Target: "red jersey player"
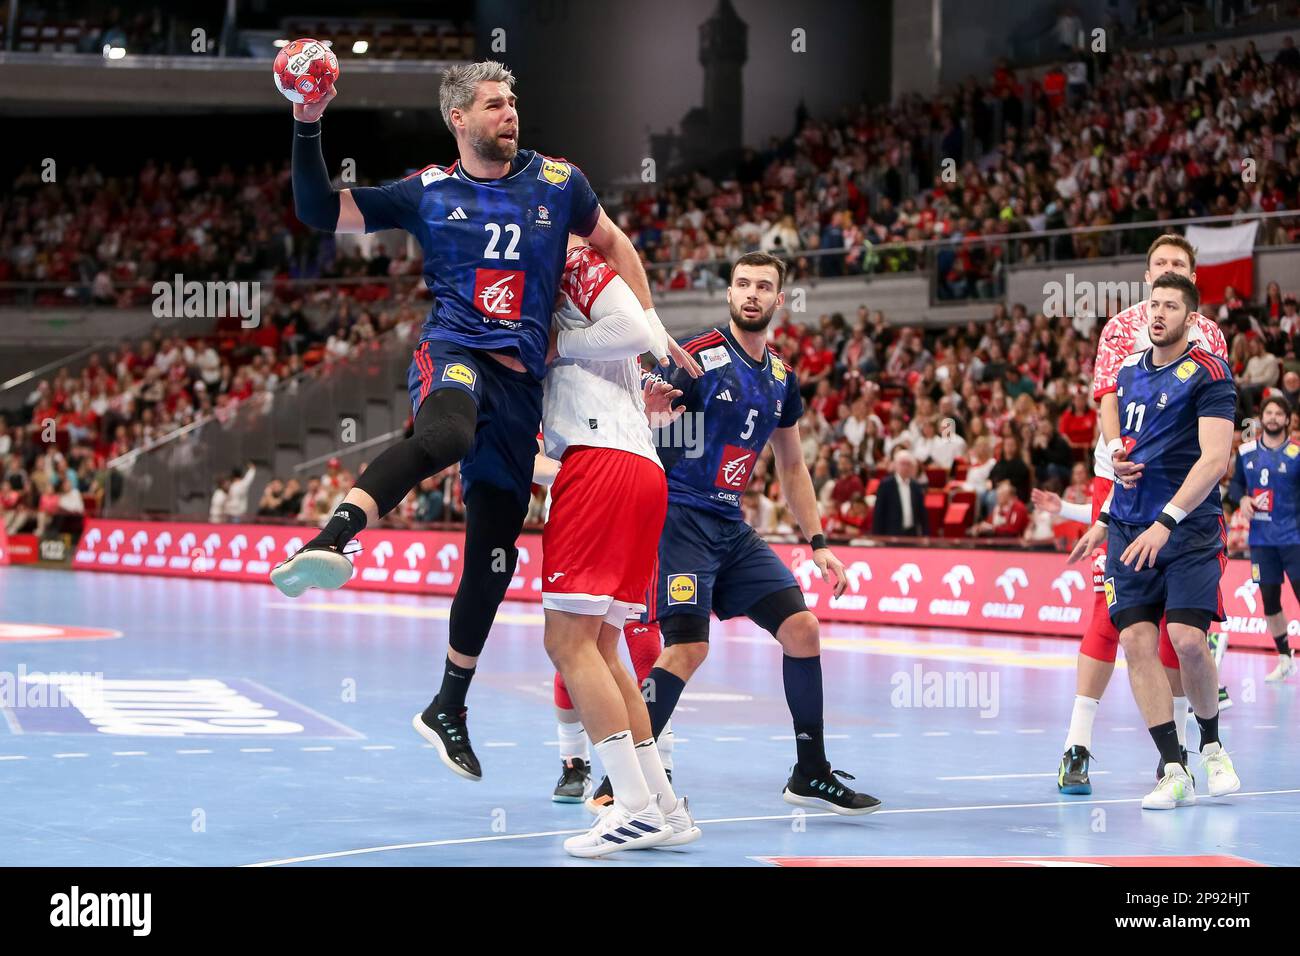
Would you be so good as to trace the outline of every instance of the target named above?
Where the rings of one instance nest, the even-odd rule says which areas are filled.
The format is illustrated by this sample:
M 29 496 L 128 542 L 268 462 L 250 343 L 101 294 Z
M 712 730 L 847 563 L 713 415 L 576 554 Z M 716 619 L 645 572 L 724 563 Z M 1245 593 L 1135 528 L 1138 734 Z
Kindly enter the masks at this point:
M 646 417 L 638 356 L 647 350 L 666 355 L 664 330 L 640 306 L 634 293 L 594 248 L 571 242 L 553 320 L 554 362 L 544 383 L 543 434 L 546 456 L 561 462 L 551 487 L 552 502 L 543 537 L 543 597 L 546 648 L 610 777 L 618 776 L 615 802 L 600 815 L 591 830 L 563 842 L 566 851 L 578 857 L 596 857 L 623 850 L 684 845 L 700 837 L 684 798 L 676 798 L 661 762 L 639 686 L 618 658 L 618 645 L 627 616 L 644 610 L 644 595 L 650 583 L 667 506 L 667 485 Z

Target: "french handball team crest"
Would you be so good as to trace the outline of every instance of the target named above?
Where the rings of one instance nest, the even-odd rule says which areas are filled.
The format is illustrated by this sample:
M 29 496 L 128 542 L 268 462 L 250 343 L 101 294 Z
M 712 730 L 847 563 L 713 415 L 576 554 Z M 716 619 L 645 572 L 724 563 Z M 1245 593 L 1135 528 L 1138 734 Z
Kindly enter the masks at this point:
M 562 190 L 566 188 L 571 175 L 571 167 L 566 163 L 545 158 L 542 163 L 538 178 L 558 187 Z
M 545 205 L 540 204 L 537 208 L 536 223 L 539 226 L 551 226 L 551 222 L 549 210 Z

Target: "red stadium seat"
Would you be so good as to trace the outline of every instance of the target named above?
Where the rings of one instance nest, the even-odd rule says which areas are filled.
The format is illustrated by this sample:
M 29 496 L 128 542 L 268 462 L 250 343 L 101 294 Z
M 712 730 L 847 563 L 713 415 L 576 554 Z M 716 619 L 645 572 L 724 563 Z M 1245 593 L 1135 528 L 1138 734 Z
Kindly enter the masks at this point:
M 941 536 L 945 538 L 960 538 L 964 536 L 967 529 L 972 523 L 972 506 L 965 502 L 954 502 L 949 504 L 943 516 Z
M 927 481 L 931 489 L 941 489 L 946 487 L 948 480 L 948 472 L 943 468 L 936 466 L 928 466 L 925 470 Z

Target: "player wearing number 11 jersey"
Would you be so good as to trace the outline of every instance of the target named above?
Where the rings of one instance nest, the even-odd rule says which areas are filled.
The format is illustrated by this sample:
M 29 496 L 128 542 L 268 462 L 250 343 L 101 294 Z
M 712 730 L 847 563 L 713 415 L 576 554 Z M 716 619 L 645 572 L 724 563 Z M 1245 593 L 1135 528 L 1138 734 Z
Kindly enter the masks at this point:
M 1195 801 L 1195 789 L 1180 752 L 1170 691 L 1157 653 L 1157 626 L 1163 614 L 1201 734 L 1200 748 L 1212 797 L 1234 792 L 1241 784 L 1219 737 L 1216 668 L 1205 640 L 1209 621 L 1224 619 L 1219 587 L 1226 562 L 1226 534 L 1218 486 L 1231 452 L 1236 394 L 1227 362 L 1188 342 L 1191 317 L 1200 301 L 1195 285 L 1186 277 L 1169 272 L 1152 283 L 1149 334 L 1153 347 L 1126 359 L 1116 382 L 1122 439 L 1134 468 L 1114 488 L 1101 520 L 1109 525 L 1105 588 L 1108 610 L 1124 647 L 1134 695 L 1165 768 L 1159 784 L 1141 803 L 1146 809 L 1171 809 Z M 1082 547 L 1090 547 L 1095 534 L 1090 530 Z

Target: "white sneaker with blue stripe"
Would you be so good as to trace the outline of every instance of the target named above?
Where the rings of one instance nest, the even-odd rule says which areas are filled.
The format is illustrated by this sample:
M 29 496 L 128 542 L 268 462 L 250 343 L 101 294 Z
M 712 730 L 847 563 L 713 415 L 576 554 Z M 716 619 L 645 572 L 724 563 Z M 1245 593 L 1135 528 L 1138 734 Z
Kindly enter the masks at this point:
M 563 846 L 567 853 L 582 858 L 596 858 L 623 850 L 646 849 L 656 846 L 673 837 L 675 832 L 662 811 L 659 794 L 654 794 L 645 807 L 634 813 L 618 802 L 603 810 L 590 830 L 565 840 Z

